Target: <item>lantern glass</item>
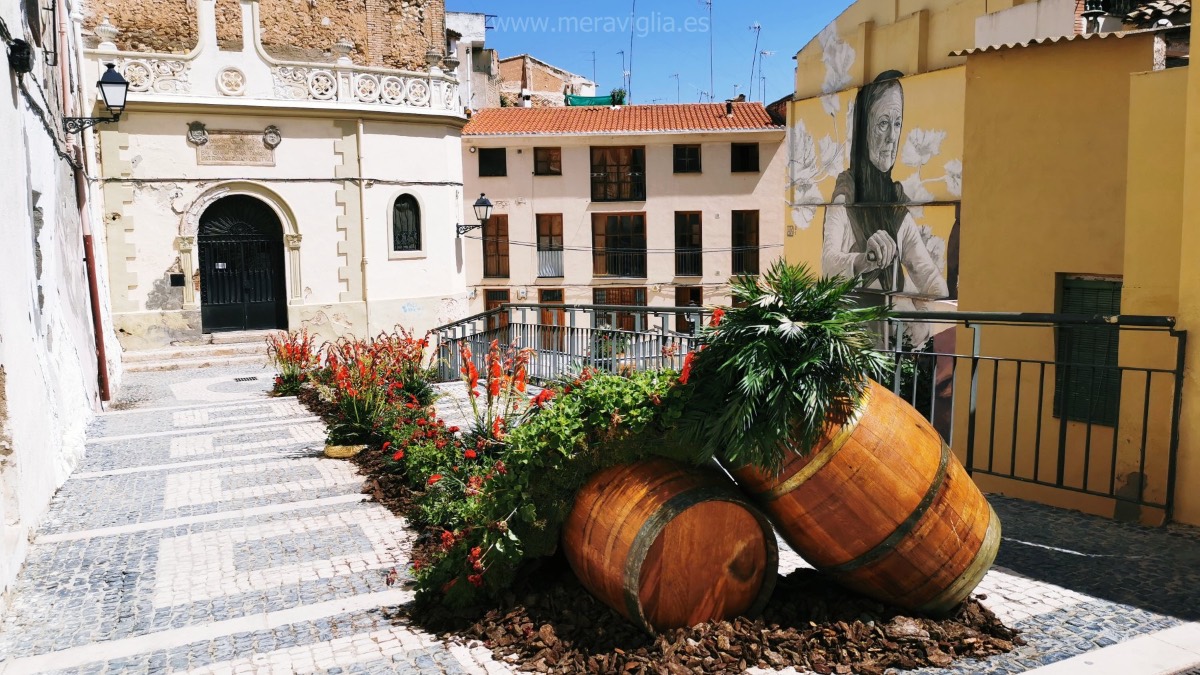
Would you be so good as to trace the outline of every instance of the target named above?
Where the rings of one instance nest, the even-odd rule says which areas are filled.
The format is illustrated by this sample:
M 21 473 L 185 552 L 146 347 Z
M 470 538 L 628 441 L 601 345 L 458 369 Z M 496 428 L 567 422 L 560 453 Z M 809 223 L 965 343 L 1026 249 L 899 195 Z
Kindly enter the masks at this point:
M 115 115 L 119 116 L 125 107 L 129 84 L 115 69 L 114 64 L 107 64 L 107 69 L 97 84 L 106 107 Z
M 493 204 L 487 199 L 485 194 L 481 194 L 480 198 L 474 203 L 474 209 L 476 216 L 480 223 L 485 223 L 490 219 L 493 209 Z

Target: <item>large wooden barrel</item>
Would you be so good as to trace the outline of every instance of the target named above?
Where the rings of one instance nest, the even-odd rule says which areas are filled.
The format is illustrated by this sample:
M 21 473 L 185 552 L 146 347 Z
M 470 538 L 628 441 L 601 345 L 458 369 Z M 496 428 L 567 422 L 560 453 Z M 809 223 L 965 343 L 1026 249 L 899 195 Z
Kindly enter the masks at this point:
M 773 590 L 778 572 L 777 542 L 768 518 L 748 503 L 729 478 L 716 470 L 688 468 L 667 460 L 653 459 L 599 471 L 579 492 L 562 534 L 565 554 L 579 581 L 596 597 L 648 632 L 761 612 Z
M 787 542 L 814 567 L 835 576 L 841 583 L 864 594 L 903 607 L 935 614 L 948 612 L 969 596 L 995 560 L 1001 536 L 1000 520 L 939 434 L 916 410 L 885 387 L 873 382 L 861 409 L 843 425 L 830 428 L 817 446 L 803 456 L 790 452 L 778 477 L 750 468 L 731 471 L 740 484 L 774 520 Z

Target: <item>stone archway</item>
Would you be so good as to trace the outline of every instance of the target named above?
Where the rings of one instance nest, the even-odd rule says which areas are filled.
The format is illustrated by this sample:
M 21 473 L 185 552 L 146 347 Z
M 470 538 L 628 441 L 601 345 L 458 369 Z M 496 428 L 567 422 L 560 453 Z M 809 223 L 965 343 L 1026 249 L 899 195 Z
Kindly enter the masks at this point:
M 302 236 L 299 231 L 297 219 L 285 200 L 272 190 L 260 184 L 244 181 L 233 181 L 217 185 L 203 192 L 181 216 L 176 243 L 176 247 L 180 254 L 182 270 L 188 282 L 184 288 L 184 306 L 188 309 L 198 309 L 200 304 L 198 280 L 199 276 L 199 265 L 196 243 L 202 216 L 209 207 L 222 198 L 241 195 L 253 197 L 266 204 L 276 215 L 282 229 L 285 253 L 287 304 L 297 304 L 302 302 L 302 286 L 300 255 Z

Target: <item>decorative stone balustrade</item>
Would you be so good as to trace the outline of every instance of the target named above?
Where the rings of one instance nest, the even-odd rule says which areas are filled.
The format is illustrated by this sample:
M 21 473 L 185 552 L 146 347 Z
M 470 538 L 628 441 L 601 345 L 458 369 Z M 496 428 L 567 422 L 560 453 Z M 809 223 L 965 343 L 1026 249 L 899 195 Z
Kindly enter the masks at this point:
M 267 55 L 255 39 L 239 52 L 220 51 L 211 40 L 203 41 L 191 54 L 181 55 L 120 52 L 112 41 L 120 30 L 106 20 L 95 31 L 102 41 L 98 48 L 88 51 L 102 73 L 104 63 L 113 63 L 130 84 L 131 101 L 136 103 L 139 95 L 183 96 L 208 99 L 237 98 L 239 102 L 268 101 L 294 102 L 301 107 L 306 103 L 375 106 L 388 109 L 439 112 L 460 117 L 465 115 L 460 104 L 456 72 L 457 58 L 446 61 L 452 70 L 444 73 L 437 65 L 442 59 L 435 50 L 427 54 L 428 71 L 420 72 L 356 66 L 349 57 L 354 44 L 341 39 L 331 47 L 337 57 L 335 63 L 307 63 L 279 61 Z

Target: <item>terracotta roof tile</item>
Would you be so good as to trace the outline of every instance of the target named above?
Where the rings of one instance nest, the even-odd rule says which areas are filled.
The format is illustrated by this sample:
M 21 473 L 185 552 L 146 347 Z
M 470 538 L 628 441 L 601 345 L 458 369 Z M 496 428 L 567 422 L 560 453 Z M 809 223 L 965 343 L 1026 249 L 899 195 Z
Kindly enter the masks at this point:
M 701 103 L 693 104 L 572 107 L 542 108 L 491 108 L 477 111 L 463 130 L 463 136 L 512 135 L 606 134 L 657 132 L 779 130 L 784 128 L 775 124 L 761 103 L 733 103 L 734 116 L 726 116 L 726 103 Z

